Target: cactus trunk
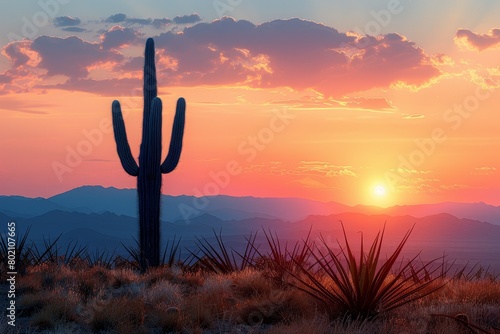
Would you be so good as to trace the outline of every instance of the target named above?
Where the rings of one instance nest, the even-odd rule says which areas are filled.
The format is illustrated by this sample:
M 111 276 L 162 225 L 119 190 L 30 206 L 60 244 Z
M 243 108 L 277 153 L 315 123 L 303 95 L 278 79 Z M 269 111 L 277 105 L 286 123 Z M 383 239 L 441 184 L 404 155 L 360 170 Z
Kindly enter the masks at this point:
M 178 163 L 182 149 L 182 143 L 185 119 L 185 102 L 183 98 L 179 98 L 175 115 L 169 151 L 165 160 L 161 164 L 162 138 L 162 102 L 157 96 L 157 90 L 156 71 L 154 57 L 154 43 L 151 38 L 146 41 L 144 73 L 144 103 L 142 137 L 138 165 L 132 156 L 126 133 L 120 106 L 118 101 L 113 102 L 112 110 L 114 131 L 118 154 L 123 168 L 129 175 L 137 176 L 137 184 L 139 208 L 139 226 L 140 264 L 142 269 L 146 270 L 148 266 L 158 266 L 160 262 L 160 206 L 162 174 L 168 173 L 174 170 Z

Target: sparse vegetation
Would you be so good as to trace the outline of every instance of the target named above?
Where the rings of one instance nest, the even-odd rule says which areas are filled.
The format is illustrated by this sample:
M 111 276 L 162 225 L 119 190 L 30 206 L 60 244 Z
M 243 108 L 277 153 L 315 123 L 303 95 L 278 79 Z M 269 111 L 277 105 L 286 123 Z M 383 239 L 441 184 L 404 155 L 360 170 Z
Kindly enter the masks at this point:
M 362 320 L 375 318 L 382 313 L 387 312 L 424 297 L 436 291 L 444 286 L 443 277 L 439 275 L 433 278 L 425 278 L 429 273 L 429 268 L 435 261 L 428 262 L 417 269 L 415 262 L 416 256 L 400 268 L 393 271 L 403 248 L 411 233 L 411 229 L 406 234 L 394 252 L 383 261 L 381 250 L 385 228 L 378 234 L 367 252 L 365 252 L 363 236 L 361 242 L 359 257 L 356 257 L 348 239 L 343 225 L 345 248 L 341 248 L 340 253 L 336 253 L 322 237 L 321 245 L 313 249 L 311 245 L 306 245 L 308 252 L 315 259 L 312 265 L 293 259 L 301 272 L 288 269 L 292 276 L 297 279 L 298 283 L 291 282 L 298 288 L 310 294 L 323 303 L 329 310 L 332 319 L 340 317 L 349 320 Z M 436 267 L 432 272 L 438 271 Z
M 24 274 L 18 277 L 19 304 L 18 312 L 19 328 L 28 333 L 64 332 L 83 333 L 287 333 L 500 333 L 500 281 L 492 274 L 484 275 L 485 270 L 477 266 L 477 272 L 463 271 L 468 275 L 451 275 L 447 278 L 443 276 L 449 267 L 443 262 L 420 262 L 415 259 L 396 265 L 396 260 L 410 234 L 405 236 L 394 252 L 385 256 L 381 251 L 383 232 L 378 236 L 368 250 L 357 255 L 345 234 L 343 249 L 335 251 L 323 241 L 317 245 L 308 238 L 290 248 L 279 242 L 279 237 L 266 233 L 267 242 L 272 246 L 267 254 L 257 247 L 254 236 L 248 238 L 247 251 L 239 253 L 221 243 L 214 249 L 220 254 L 231 254 L 228 258 L 234 266 L 230 271 L 215 270 L 194 260 L 188 265 L 177 262 L 150 269 L 145 273 L 122 258 L 114 261 L 90 261 L 84 252 L 73 251 L 73 258 L 62 261 L 29 261 Z M 48 242 L 45 259 L 57 258 L 53 253 L 60 248 Z M 273 277 L 272 273 L 280 275 L 280 283 Z M 261 258 L 269 262 L 263 267 Z M 203 245 L 211 249 L 205 239 Z

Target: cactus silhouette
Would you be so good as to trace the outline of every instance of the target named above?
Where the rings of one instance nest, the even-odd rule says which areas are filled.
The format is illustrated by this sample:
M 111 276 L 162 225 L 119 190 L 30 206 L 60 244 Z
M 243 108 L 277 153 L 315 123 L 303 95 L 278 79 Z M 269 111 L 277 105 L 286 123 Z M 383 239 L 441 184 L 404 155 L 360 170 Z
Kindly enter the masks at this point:
M 112 112 L 114 135 L 118 154 L 123 168 L 129 175 L 137 177 L 137 183 L 139 210 L 139 228 L 140 264 L 142 269 L 146 270 L 148 266 L 158 266 L 160 261 L 160 205 L 162 174 L 170 173 L 176 168 L 181 154 L 185 119 L 185 110 L 186 104 L 183 98 L 178 98 L 168 154 L 163 162 L 161 162 L 162 120 L 162 101 L 157 96 L 157 87 L 154 42 L 150 37 L 146 43 L 145 52 L 144 75 L 144 103 L 142 137 L 138 165 L 131 152 L 127 137 L 120 104 L 116 99 L 112 104 Z

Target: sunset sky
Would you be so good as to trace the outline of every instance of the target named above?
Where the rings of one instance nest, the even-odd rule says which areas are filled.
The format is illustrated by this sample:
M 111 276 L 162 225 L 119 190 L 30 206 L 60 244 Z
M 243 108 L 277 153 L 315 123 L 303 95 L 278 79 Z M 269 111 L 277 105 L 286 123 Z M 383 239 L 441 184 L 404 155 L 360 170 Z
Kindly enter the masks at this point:
M 155 39 L 159 90 L 163 103 L 163 157 L 166 155 L 176 99 L 182 96 L 187 100 L 187 116 L 182 158 L 175 172 L 163 176 L 163 194 L 256 196 L 263 197 L 298 197 L 349 204 L 391 205 L 444 202 L 481 202 L 500 206 L 500 2 L 495 0 L 439 1 L 422 0 L 310 1 L 286 0 L 145 1 L 43 0 L 35 1 L 10 1 L 3 4 L 0 17 L 0 194 L 47 197 L 83 185 L 100 185 L 134 189 L 137 180 L 125 174 L 119 162 L 111 126 L 111 102 L 120 99 L 133 155 L 138 157 L 142 122 L 142 72 L 144 45 L 148 36 Z

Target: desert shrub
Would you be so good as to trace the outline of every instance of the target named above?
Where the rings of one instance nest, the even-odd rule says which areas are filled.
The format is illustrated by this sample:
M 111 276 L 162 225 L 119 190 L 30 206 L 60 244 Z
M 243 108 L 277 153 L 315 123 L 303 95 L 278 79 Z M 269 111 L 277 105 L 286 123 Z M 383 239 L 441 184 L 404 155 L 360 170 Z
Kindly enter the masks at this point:
M 39 291 L 32 293 L 26 293 L 22 295 L 19 299 L 19 307 L 18 311 L 20 316 L 30 316 L 35 313 L 39 311 L 46 305 L 50 302 L 50 293 L 48 292 Z
M 168 281 L 159 281 L 147 289 L 146 296 L 146 301 L 155 305 L 158 304 L 163 304 L 163 306 L 179 306 L 182 301 L 183 297 L 181 288 L 177 285 L 173 284 Z
M 263 275 L 271 279 L 280 286 L 286 286 L 290 273 L 295 273 L 299 272 L 301 267 L 307 266 L 311 256 L 312 243 L 310 240 L 312 226 L 305 240 L 295 242 L 292 248 L 286 242 L 284 246 L 275 232 L 274 236 L 271 231 L 263 231 L 270 250 L 267 254 L 262 254 L 252 242 L 251 245 L 258 256 L 255 256 L 252 263 L 254 267 L 261 271 Z
M 153 307 L 148 313 L 146 319 L 148 325 L 154 328 L 159 328 L 163 332 L 178 332 L 184 327 L 185 323 L 185 318 L 183 317 L 179 308 L 171 306 L 162 303 Z
M 33 315 L 30 322 L 35 326 L 42 329 L 53 329 L 59 324 L 71 322 L 75 322 L 77 319 L 76 308 L 76 304 L 70 300 L 61 297 L 51 298 L 50 303 L 46 304 L 37 312 Z
M 83 300 L 86 301 L 90 298 L 94 296 L 101 290 L 112 285 L 113 281 L 113 277 L 108 269 L 102 267 L 96 266 L 97 267 L 92 267 L 87 270 L 81 271 L 76 272 L 76 276 L 73 280 L 72 285 L 74 286 L 74 290 L 79 293 Z
M 148 268 L 147 272 L 143 274 L 141 278 L 140 278 L 142 282 L 144 282 L 148 287 L 154 285 L 158 282 L 162 281 L 171 280 L 174 276 L 170 267 L 165 266 L 161 266 L 159 267 L 152 267 Z
M 126 285 L 139 280 L 140 276 L 136 271 L 127 269 L 116 269 L 110 271 L 111 277 L 111 284 L 113 288 L 119 288 Z
M 234 309 L 236 301 L 230 288 L 231 284 L 231 280 L 221 275 L 211 275 L 205 280 L 204 284 L 193 293 L 185 297 L 184 302 L 182 306 L 182 310 L 186 316 L 188 321 L 191 325 L 206 328 L 213 326 L 216 320 L 225 318 L 230 310 Z
M 176 275 L 171 279 L 172 283 L 178 284 L 182 286 L 184 288 L 189 291 L 194 290 L 203 285 L 205 281 L 205 275 L 201 272 L 186 272 L 181 275 Z
M 275 290 L 270 293 L 257 296 L 243 301 L 238 307 L 236 314 L 236 321 L 247 324 L 252 326 L 266 324 L 289 323 L 311 315 L 314 310 L 314 303 L 308 295 L 301 291 L 293 290 Z
M 255 269 L 248 268 L 242 271 L 233 273 L 230 277 L 231 277 L 232 283 L 231 287 L 237 296 L 244 298 L 248 298 L 254 296 L 269 293 L 275 289 L 274 285 L 270 282 L 269 278 L 265 277 L 262 272 Z
M 352 319 L 373 319 L 383 312 L 387 312 L 424 297 L 441 288 L 443 284 L 434 284 L 442 278 L 440 276 L 427 280 L 421 279 L 415 280 L 415 275 L 426 275 L 429 267 L 433 265 L 434 261 L 429 262 L 420 267 L 415 263 L 417 256 L 409 260 L 406 264 L 401 266 L 393 273 L 393 269 L 404 246 L 410 235 L 412 230 L 408 231 L 394 252 L 387 257 L 385 261 L 381 261 L 381 250 L 385 228 L 378 234 L 367 252 L 365 252 L 362 236 L 359 257 L 355 257 L 342 223 L 344 235 L 345 247 L 341 249 L 340 253 L 336 253 L 322 237 L 322 247 L 317 247 L 315 252 L 312 246 L 307 246 L 315 261 L 315 265 L 307 265 L 296 262 L 300 269 L 300 274 L 290 270 L 290 274 L 297 280 L 293 285 L 308 293 L 329 307 L 331 316 L 336 319 L 339 315 Z M 320 267 L 323 277 L 318 277 L 316 267 Z M 408 272 L 411 268 L 412 272 Z
M 124 296 L 116 298 L 111 298 L 101 303 L 92 306 L 92 316 L 88 324 L 92 331 L 96 332 L 103 331 L 109 331 L 127 334 L 128 333 L 147 333 L 144 322 L 146 311 L 144 300 L 140 298 L 131 298 Z
M 202 270 L 214 273 L 224 274 L 242 270 L 253 264 L 257 249 L 254 244 L 256 236 L 252 234 L 246 239 L 247 243 L 244 252 L 239 252 L 233 249 L 228 249 L 223 241 L 221 231 L 217 234 L 214 229 L 213 231 L 216 242 L 216 246 L 214 246 L 205 238 L 196 238 L 195 242 L 198 249 L 199 250 L 194 252 L 190 251 L 191 256 L 196 262 L 189 266 L 191 271 Z

